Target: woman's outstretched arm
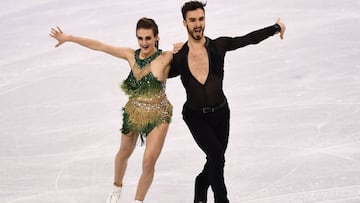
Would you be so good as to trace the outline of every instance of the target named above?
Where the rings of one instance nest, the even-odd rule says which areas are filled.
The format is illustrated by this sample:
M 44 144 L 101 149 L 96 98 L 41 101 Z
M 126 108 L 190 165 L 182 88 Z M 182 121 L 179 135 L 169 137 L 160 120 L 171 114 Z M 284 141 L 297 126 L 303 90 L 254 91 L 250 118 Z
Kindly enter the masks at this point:
M 124 47 L 118 47 L 103 43 L 103 42 L 96 40 L 88 38 L 80 37 L 67 34 L 62 31 L 60 27 L 56 27 L 58 28 L 52 28 L 50 34 L 48 34 L 59 42 L 55 45 L 55 47 L 59 47 L 61 45 L 66 42 L 72 42 L 80 45 L 97 51 L 101 51 L 116 57 L 128 60 L 133 54 L 134 50 Z

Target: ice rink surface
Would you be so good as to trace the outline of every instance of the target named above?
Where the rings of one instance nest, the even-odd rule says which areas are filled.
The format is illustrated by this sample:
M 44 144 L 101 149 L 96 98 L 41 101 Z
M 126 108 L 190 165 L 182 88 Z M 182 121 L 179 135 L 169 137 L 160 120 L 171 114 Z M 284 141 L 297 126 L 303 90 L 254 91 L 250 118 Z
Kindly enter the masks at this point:
M 206 35 L 213 38 L 220 36 L 239 36 L 274 23 L 279 16 L 288 27 L 283 41 L 276 35 L 257 45 L 245 47 L 228 53 L 226 57 L 224 86 L 231 108 L 231 133 L 226 158 L 225 176 L 231 203 L 294 203 L 333 202 L 356 203 L 360 201 L 360 0 L 279 0 L 274 2 L 265 0 L 241 1 L 235 0 L 209 1 L 206 10 Z M 135 23 L 140 17 L 147 16 L 155 19 L 160 29 L 160 47 L 165 50 L 172 49 L 172 43 L 187 40 L 179 8 L 185 1 L 136 0 L 132 1 L 98 0 L 75 0 L 71 1 L 49 0 L 4 0 L 0 4 L 0 203 L 103 203 L 112 188 L 114 155 L 118 151 L 121 123 L 121 109 L 127 99 L 117 85 L 128 75 L 129 68 L 125 61 L 69 43 L 55 49 L 56 41 L 48 35 L 50 28 L 58 25 L 67 33 L 96 39 L 112 44 L 137 48 L 135 33 Z M 174 116 L 161 157 L 158 162 L 154 181 L 146 198 L 146 203 L 191 203 L 193 195 L 193 180 L 202 167 L 205 157 L 195 144 L 181 117 L 181 108 L 186 96 L 178 77 L 167 81 L 167 94 L 174 107 Z M 122 203 L 131 202 L 140 173 L 143 147 L 138 146 L 130 160 L 125 180 Z

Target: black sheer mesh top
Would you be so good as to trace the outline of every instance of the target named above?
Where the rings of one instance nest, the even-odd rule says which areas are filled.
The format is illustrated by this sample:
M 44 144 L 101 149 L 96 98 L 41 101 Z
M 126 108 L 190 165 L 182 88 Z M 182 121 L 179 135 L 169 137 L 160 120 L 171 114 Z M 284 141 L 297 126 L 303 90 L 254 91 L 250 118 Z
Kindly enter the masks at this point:
M 175 77 L 180 75 L 182 83 L 186 91 L 187 99 L 186 103 L 194 107 L 199 107 L 197 108 L 205 107 L 216 106 L 223 102 L 225 98 L 223 90 L 224 64 L 224 60 L 226 52 L 229 51 L 252 44 L 256 44 L 280 31 L 279 25 L 275 24 L 275 25 L 264 28 L 239 37 L 220 37 L 214 40 L 206 37 L 206 43 L 205 45 L 208 53 L 209 61 L 209 73 L 205 83 L 203 84 L 197 81 L 190 71 L 187 60 L 189 49 L 187 42 L 178 53 L 174 55 L 170 70 L 169 77 Z

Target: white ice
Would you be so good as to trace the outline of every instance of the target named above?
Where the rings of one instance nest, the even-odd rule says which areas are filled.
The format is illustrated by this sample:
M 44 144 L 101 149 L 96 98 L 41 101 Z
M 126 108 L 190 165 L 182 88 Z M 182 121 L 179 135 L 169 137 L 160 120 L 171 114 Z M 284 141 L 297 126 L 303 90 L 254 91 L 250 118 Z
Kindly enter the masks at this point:
M 239 36 L 274 23 L 278 16 L 288 25 L 284 41 L 274 36 L 257 45 L 247 47 L 228 53 L 226 57 L 224 86 L 231 108 L 231 133 L 226 158 L 225 176 L 231 203 L 257 203 L 360 202 L 360 0 L 280 0 L 276 1 L 260 0 L 247 1 L 229 0 L 209 1 L 206 10 L 206 35 L 212 38 L 220 36 Z M 112 189 L 114 156 L 119 146 L 121 122 L 121 108 L 128 99 L 117 86 L 128 74 L 129 69 L 125 61 L 69 43 L 55 49 L 56 41 L 48 35 L 50 28 L 59 25 L 66 33 L 98 39 L 108 43 L 136 48 L 135 27 L 136 21 L 143 16 L 154 18 L 160 27 L 161 49 L 172 49 L 172 43 L 187 40 L 179 8 L 185 1 L 136 0 L 132 1 L 98 0 L 75 0 L 71 1 L 49 0 L 1 0 L 0 8 L 0 202 L 9 203 L 100 203 L 105 201 L 108 192 Z M 174 107 L 174 115 L 163 151 L 157 165 L 155 179 L 146 198 L 146 203 L 191 203 L 193 195 L 193 179 L 200 171 L 205 159 L 204 155 L 196 145 L 181 117 L 182 105 L 185 99 L 185 94 L 179 78 L 168 80 L 167 93 Z M 122 202 L 129 202 L 133 199 L 141 168 L 142 153 L 145 147 L 138 146 L 129 162 Z M 212 203 L 212 192 L 209 196 Z

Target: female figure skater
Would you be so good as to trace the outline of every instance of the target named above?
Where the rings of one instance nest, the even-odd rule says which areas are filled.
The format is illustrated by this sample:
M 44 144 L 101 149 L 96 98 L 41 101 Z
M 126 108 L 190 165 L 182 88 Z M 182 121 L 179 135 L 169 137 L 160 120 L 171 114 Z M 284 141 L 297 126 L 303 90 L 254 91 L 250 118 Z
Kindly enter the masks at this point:
M 142 173 L 138 182 L 134 203 L 142 203 L 153 180 L 155 164 L 158 159 L 163 146 L 168 129 L 172 114 L 172 106 L 165 93 L 165 85 L 169 70 L 173 54 L 169 51 L 162 52 L 158 47 L 159 36 L 158 35 L 158 27 L 154 20 L 147 18 L 142 18 L 137 22 L 136 33 L 139 49 L 135 50 L 130 48 L 112 46 L 96 40 L 69 35 L 64 33 L 59 27 L 51 29 L 50 36 L 56 39 L 58 42 L 55 47 L 59 46 L 66 42 L 72 42 L 97 51 L 101 51 L 111 55 L 128 61 L 130 68 L 130 73 L 127 78 L 122 84 L 121 87 L 130 98 L 123 109 L 123 122 L 120 148 L 116 155 L 115 160 L 114 189 L 107 199 L 107 203 L 115 203 L 119 202 L 122 188 L 124 175 L 127 167 L 127 162 L 136 145 L 136 141 L 140 136 L 142 144 L 146 140 L 142 166 Z

